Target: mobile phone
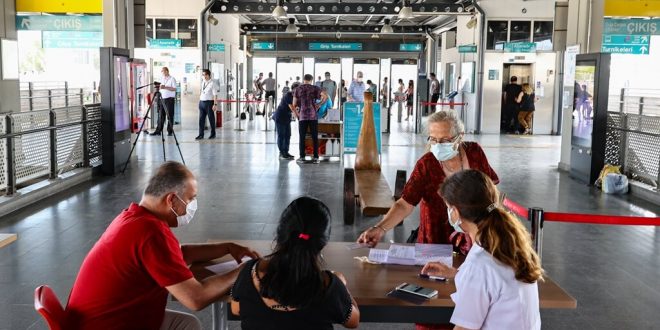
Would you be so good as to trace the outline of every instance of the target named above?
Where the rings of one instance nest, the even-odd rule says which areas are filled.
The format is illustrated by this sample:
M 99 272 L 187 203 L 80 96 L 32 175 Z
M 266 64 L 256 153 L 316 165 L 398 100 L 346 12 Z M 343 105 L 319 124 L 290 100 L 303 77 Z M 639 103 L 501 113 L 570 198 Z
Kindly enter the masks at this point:
M 412 284 L 404 283 L 396 287 L 396 290 L 399 291 L 408 293 L 423 297 L 429 299 L 437 296 L 438 292 L 437 290 L 429 289 L 431 288 L 426 288 Z

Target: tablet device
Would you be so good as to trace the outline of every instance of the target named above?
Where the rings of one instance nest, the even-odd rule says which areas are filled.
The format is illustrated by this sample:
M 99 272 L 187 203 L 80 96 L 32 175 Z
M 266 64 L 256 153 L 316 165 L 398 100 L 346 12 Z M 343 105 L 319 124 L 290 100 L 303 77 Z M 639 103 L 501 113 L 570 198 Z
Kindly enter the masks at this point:
M 429 299 L 437 296 L 438 292 L 437 290 L 426 288 L 412 284 L 404 283 L 396 287 L 397 291 L 408 293 L 423 297 Z

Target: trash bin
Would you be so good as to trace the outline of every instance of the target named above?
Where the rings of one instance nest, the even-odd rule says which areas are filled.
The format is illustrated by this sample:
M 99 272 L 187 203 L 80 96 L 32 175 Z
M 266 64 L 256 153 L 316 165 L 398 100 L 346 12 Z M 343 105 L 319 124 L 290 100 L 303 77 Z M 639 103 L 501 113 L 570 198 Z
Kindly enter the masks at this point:
M 221 128 L 222 126 L 222 112 L 221 110 L 217 110 L 215 116 L 216 114 L 216 126 L 217 128 Z

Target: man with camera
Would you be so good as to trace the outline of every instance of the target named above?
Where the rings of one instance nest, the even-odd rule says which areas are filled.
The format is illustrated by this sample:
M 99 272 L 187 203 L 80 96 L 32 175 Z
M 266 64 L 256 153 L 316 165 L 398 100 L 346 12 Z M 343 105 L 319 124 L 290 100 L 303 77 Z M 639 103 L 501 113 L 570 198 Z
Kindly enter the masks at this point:
M 168 136 L 173 136 L 174 106 L 176 91 L 176 81 L 174 77 L 170 76 L 168 67 L 163 67 L 161 71 L 162 75 L 162 79 L 160 83 L 160 91 L 162 99 L 162 103 L 165 109 L 162 109 L 159 105 L 159 115 L 157 129 L 149 135 L 161 135 L 162 133 L 166 117 L 168 121 L 167 128 Z M 158 84 L 155 83 L 157 88 Z

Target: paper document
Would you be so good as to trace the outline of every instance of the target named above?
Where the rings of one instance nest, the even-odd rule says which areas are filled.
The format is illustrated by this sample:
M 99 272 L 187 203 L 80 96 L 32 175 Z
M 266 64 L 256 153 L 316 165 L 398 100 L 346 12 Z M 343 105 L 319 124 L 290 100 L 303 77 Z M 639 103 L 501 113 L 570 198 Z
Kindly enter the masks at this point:
M 451 266 L 453 261 L 452 255 L 453 251 L 452 246 L 448 244 L 419 244 L 411 245 L 392 244 L 388 250 L 382 249 L 370 249 L 368 257 L 369 261 L 389 264 L 412 265 L 425 265 L 428 261 L 441 262 Z
M 216 274 L 224 274 L 229 272 L 237 268 L 238 267 L 238 263 L 235 260 L 229 261 L 216 264 L 208 266 L 205 268 L 215 273 Z M 245 262 L 250 260 L 252 259 L 248 257 L 244 257 L 241 262 Z

